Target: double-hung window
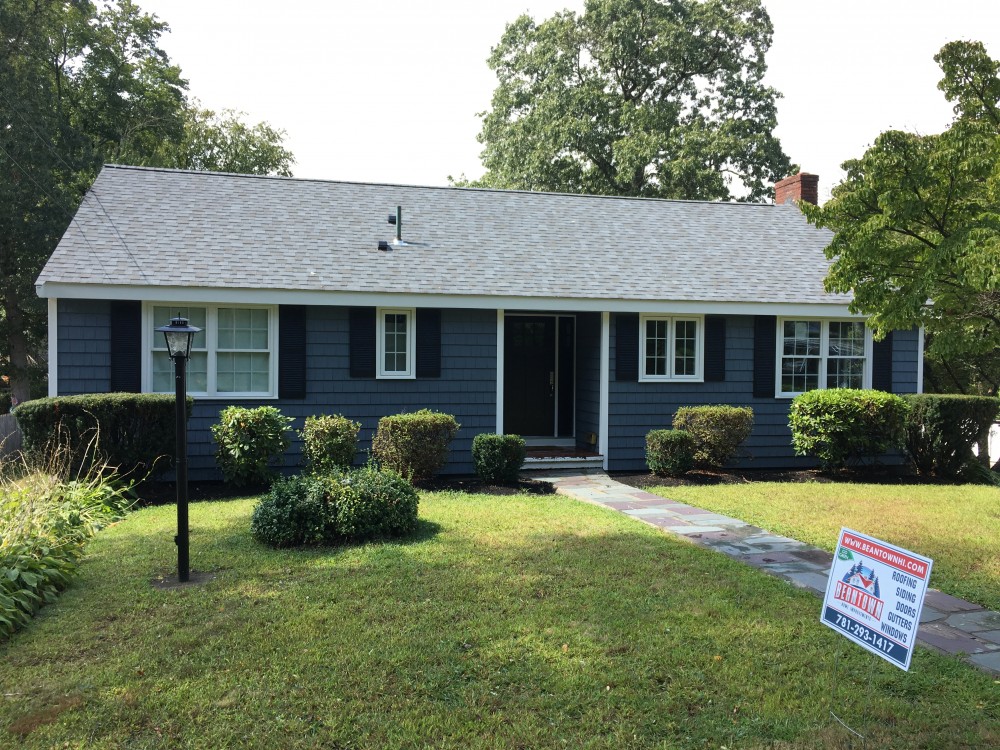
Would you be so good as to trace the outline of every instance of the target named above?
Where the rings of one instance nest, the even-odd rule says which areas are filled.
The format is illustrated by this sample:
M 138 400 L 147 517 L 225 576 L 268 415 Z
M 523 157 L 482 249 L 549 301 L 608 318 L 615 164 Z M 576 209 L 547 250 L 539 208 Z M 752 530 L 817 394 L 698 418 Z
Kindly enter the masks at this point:
M 639 339 L 640 373 L 639 380 L 645 382 L 668 381 L 698 381 L 702 380 L 703 319 L 699 317 L 687 317 L 652 315 L 641 315 Z
M 163 335 L 154 329 L 169 323 L 172 317 L 186 317 L 192 325 L 203 329 L 193 339 L 191 357 L 187 365 L 188 391 L 191 395 L 207 397 L 245 397 L 264 398 L 276 396 L 276 341 L 277 315 L 275 307 L 228 305 L 192 305 L 182 306 L 148 305 L 145 325 L 149 343 L 147 390 L 153 392 L 174 393 L 173 363 L 168 356 Z
M 415 311 L 411 308 L 378 308 L 377 313 L 377 348 L 378 378 L 394 378 L 403 379 L 415 377 L 414 361 L 415 357 Z
M 778 319 L 778 372 L 777 395 L 785 397 L 820 388 L 870 388 L 871 335 L 863 321 L 837 321 L 795 319 Z

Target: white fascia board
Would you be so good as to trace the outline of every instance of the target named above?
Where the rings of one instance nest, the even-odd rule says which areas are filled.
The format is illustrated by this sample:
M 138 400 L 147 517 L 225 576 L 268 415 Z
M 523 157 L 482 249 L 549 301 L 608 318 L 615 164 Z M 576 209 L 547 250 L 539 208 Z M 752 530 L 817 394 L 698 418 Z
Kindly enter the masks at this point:
M 539 311 L 692 314 L 805 316 L 839 318 L 864 318 L 850 312 L 847 303 L 742 302 L 647 300 L 439 294 L 412 294 L 315 290 L 251 289 L 244 288 L 110 285 L 78 284 L 64 282 L 46 282 L 35 287 L 39 296 L 45 298 L 132 300 L 169 303 L 181 299 L 190 302 L 277 305 L 429 307 L 456 309 L 522 310 Z

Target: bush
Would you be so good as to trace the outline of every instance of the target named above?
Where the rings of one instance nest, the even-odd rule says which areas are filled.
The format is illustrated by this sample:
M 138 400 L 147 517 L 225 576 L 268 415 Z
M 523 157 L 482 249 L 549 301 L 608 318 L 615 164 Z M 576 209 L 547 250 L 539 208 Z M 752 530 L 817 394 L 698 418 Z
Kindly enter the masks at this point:
M 483 433 L 475 436 L 472 445 L 472 455 L 476 473 L 482 481 L 488 484 L 513 484 L 517 482 L 526 454 L 525 440 L 520 436 L 510 434 L 504 435 Z
M 276 407 L 262 406 L 254 409 L 230 405 L 220 413 L 220 421 L 210 427 L 217 446 L 215 457 L 226 481 L 235 486 L 257 486 L 267 484 L 276 475 L 271 465 L 280 461 L 290 444 L 289 432 L 292 419 L 284 416 Z
M 1000 409 L 1000 399 L 988 397 L 953 395 L 915 394 L 904 397 L 910 408 L 905 421 L 906 451 L 918 472 L 955 479 L 967 471 L 966 466 L 974 461 L 972 446 L 983 442 Z
M 413 532 L 417 524 L 418 496 L 410 484 L 398 474 L 369 466 L 349 472 L 335 472 L 328 475 L 305 475 L 278 480 L 254 509 L 251 522 L 251 534 L 256 540 L 275 548 L 331 545 L 346 541 L 403 536 Z
M 824 469 L 836 469 L 868 459 L 875 459 L 893 447 L 902 447 L 907 403 L 902 397 L 880 391 L 848 389 L 811 390 L 794 398 L 791 405 L 789 426 L 792 432 L 792 443 L 798 455 L 812 455 L 819 459 Z
M 649 469 L 654 473 L 660 476 L 680 476 L 691 470 L 694 464 L 695 441 L 691 434 L 682 430 L 675 430 L 660 429 L 651 431 L 646 436 L 646 459 Z
M 411 485 L 398 473 L 367 466 L 342 476 L 341 481 L 347 485 L 347 491 L 340 500 L 337 521 L 337 531 L 342 538 L 352 540 L 402 536 L 412 533 L 417 526 L 418 495 Z
M 175 396 L 159 394 L 109 393 L 37 399 L 20 404 L 13 411 L 23 435 L 22 449 L 30 462 L 44 461 L 46 452 L 56 443 L 70 445 L 74 448 L 73 463 L 83 472 L 102 464 L 139 479 L 158 474 L 171 467 L 176 445 L 175 422 Z M 186 402 L 189 416 L 193 406 L 193 399 L 189 397 Z
M 7 637 L 26 624 L 41 605 L 54 601 L 59 591 L 65 588 L 76 574 L 85 543 L 101 528 L 124 515 L 130 504 L 130 486 L 107 478 L 102 473 L 103 467 L 98 466 L 86 474 L 70 480 L 38 471 L 30 472 L 13 481 L 5 481 L 0 489 L 0 639 Z
M 326 474 L 336 470 L 347 469 L 353 464 L 357 449 L 357 439 L 361 424 L 354 422 L 341 415 L 308 416 L 299 434 L 303 442 L 303 454 L 305 465 L 310 472 L 316 474 Z
M 307 545 L 323 545 L 338 542 L 337 515 L 339 504 L 347 491 L 334 475 L 329 477 L 304 475 L 277 480 L 266 495 L 254 509 L 251 521 L 251 534 L 257 541 L 276 548 L 283 548 Z
M 707 405 L 705 406 L 681 407 L 675 413 L 672 424 L 674 429 L 687 431 L 694 440 L 694 459 L 697 463 L 712 467 L 722 467 L 736 456 L 740 445 L 750 436 L 754 422 L 753 410 L 749 407 L 739 407 L 720 405 Z
M 372 445 L 372 455 L 384 466 L 396 472 L 411 481 L 420 481 L 430 479 L 439 472 L 447 460 L 448 446 L 460 427 L 453 416 L 424 409 L 417 412 L 393 415 L 380 419 Z

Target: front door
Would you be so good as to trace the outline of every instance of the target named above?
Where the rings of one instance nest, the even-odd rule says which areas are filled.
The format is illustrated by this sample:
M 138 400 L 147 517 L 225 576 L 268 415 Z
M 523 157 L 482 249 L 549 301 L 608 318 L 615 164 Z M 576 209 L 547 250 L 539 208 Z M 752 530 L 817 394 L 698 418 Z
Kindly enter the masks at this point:
M 570 317 L 516 315 L 504 317 L 504 433 L 535 437 L 571 437 L 573 433 L 574 371 L 573 363 L 574 320 Z

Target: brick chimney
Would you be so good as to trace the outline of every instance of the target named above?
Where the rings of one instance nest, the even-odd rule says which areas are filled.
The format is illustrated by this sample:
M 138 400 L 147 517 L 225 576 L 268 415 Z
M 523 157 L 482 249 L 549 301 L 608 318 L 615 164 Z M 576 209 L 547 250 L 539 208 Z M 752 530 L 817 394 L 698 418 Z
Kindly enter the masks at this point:
M 818 203 L 818 176 L 813 174 L 801 172 L 797 174 L 778 181 L 775 185 L 775 205 L 781 205 L 792 201 L 796 202 L 803 201 L 816 205 Z

